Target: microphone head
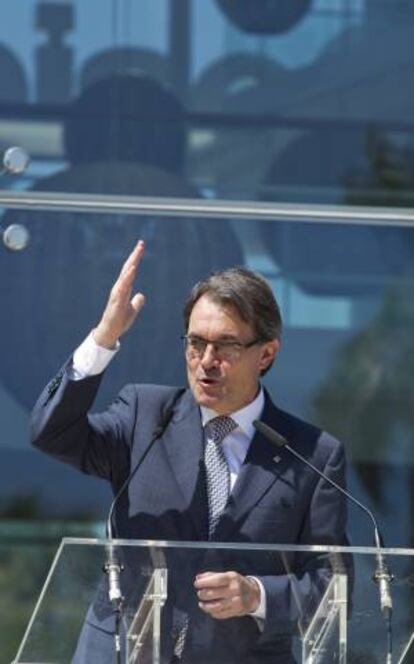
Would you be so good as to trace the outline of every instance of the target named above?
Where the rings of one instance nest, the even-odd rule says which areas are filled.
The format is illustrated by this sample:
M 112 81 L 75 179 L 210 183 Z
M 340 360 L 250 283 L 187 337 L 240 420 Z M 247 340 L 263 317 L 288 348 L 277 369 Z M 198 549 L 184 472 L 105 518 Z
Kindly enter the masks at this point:
M 254 420 L 253 424 L 254 428 L 272 443 L 278 447 L 285 447 L 287 444 L 287 440 L 276 431 L 263 422 L 259 420 Z
M 253 425 L 256 429 L 258 431 L 271 442 L 275 444 L 277 447 L 281 448 L 287 445 L 287 440 L 277 432 L 273 429 L 263 422 L 259 420 L 253 421 Z

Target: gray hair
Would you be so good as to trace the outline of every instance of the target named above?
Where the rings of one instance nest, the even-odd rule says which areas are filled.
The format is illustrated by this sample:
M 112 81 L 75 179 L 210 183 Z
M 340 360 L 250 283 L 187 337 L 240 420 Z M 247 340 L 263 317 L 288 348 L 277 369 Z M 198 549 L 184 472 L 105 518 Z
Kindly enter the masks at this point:
M 258 274 L 244 267 L 237 267 L 213 273 L 206 279 L 195 284 L 184 306 L 184 318 L 185 330 L 187 331 L 192 310 L 197 301 L 204 295 L 208 296 L 211 300 L 225 307 L 230 306 L 235 308 L 243 321 L 251 325 L 259 341 L 264 342 L 276 339 L 280 340 L 282 328 L 282 320 L 280 310 L 275 297 L 267 281 Z

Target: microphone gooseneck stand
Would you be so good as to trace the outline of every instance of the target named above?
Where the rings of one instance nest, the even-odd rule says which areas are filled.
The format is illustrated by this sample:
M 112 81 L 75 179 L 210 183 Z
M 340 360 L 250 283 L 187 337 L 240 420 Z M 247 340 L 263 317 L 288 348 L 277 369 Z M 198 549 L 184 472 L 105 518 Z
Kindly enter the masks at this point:
M 120 630 L 122 615 L 123 598 L 120 585 L 120 575 L 124 567 L 120 563 L 115 548 L 112 543 L 113 538 L 111 533 L 107 532 L 107 539 L 110 541 L 106 548 L 106 561 L 103 569 L 108 576 L 108 596 L 114 610 L 115 620 L 114 641 L 116 664 L 121 664 L 121 643 Z
M 381 612 L 386 622 L 387 630 L 387 647 L 386 664 L 392 664 L 392 600 L 390 587 L 393 577 L 386 564 L 382 551 L 384 547 L 383 539 L 380 533 L 376 519 L 371 511 L 346 490 L 325 474 L 289 445 L 288 441 L 276 431 L 261 421 L 257 420 L 253 422 L 255 428 L 268 440 L 274 444 L 279 448 L 284 448 L 299 461 L 307 466 L 341 493 L 349 500 L 356 505 L 366 513 L 372 521 L 374 529 L 374 539 L 376 551 L 376 568 L 373 577 L 373 579 L 378 586 Z
M 106 549 L 106 560 L 103 569 L 108 577 L 108 596 L 114 610 L 115 618 L 115 625 L 114 640 L 116 664 L 121 664 L 121 641 L 120 630 L 124 597 L 122 595 L 120 580 L 120 576 L 123 570 L 123 567 L 119 560 L 114 543 L 114 531 L 117 536 L 116 523 L 113 523 L 113 516 L 120 497 L 128 487 L 131 481 L 141 466 L 157 439 L 160 438 L 171 421 L 176 403 L 186 389 L 181 387 L 171 398 L 165 406 L 159 423 L 155 428 L 149 443 L 144 452 L 114 497 L 109 510 L 106 525 L 106 534 L 108 542 Z

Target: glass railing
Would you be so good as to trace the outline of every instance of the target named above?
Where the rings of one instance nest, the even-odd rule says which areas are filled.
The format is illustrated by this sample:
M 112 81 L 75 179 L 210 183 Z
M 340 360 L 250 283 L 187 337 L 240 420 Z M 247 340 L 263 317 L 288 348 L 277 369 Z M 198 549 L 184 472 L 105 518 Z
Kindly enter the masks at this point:
M 120 354 L 107 371 L 94 409 L 103 409 L 126 382 L 146 382 L 183 385 L 186 381 L 180 338 L 182 331 L 181 306 L 194 282 L 215 270 L 240 263 L 266 276 L 280 303 L 285 324 L 282 347 L 276 365 L 263 381 L 279 406 L 322 427 L 343 440 L 347 451 L 349 489 L 378 515 L 388 545 L 411 546 L 413 539 L 412 489 L 414 485 L 412 446 L 412 345 L 414 322 L 412 287 L 413 212 L 409 210 L 280 205 L 131 197 L 102 197 L 5 191 L 1 193 L 0 300 L 4 314 L 1 330 L 4 352 L 0 366 L 1 470 L 0 518 L 6 523 L 13 519 L 32 521 L 30 538 L 25 524 L 15 540 L 3 530 L 2 582 L 7 603 L 11 601 L 16 577 L 23 583 L 14 614 L 3 605 L 0 615 L 9 635 L 20 631 L 35 593 L 28 568 L 38 569 L 34 581 L 40 582 L 55 543 L 65 533 L 60 530 L 47 541 L 41 538 L 42 520 L 98 522 L 104 518 L 111 500 L 109 488 L 95 478 L 87 477 L 28 448 L 28 414 L 42 386 L 52 377 L 97 320 L 121 263 L 138 237 L 145 239 L 147 251 L 138 286 L 149 299 L 138 323 L 125 338 Z M 354 544 L 371 544 L 364 517 L 350 507 L 349 530 Z M 4 231 L 15 225 L 26 228 L 28 242 L 13 252 L 4 241 Z M 14 555 L 21 546 L 23 558 Z
M 411 541 L 412 448 L 409 437 L 412 424 L 411 364 L 414 315 L 412 310 L 414 219 L 412 210 L 259 204 L 153 198 L 1 192 L 0 205 L 4 206 L 0 221 L 2 233 L 0 295 L 4 318 L 1 331 L 5 352 L 0 367 L 1 456 L 3 469 L 0 517 L 11 519 L 65 518 L 94 520 L 103 518 L 110 493 L 101 482 L 80 475 L 28 449 L 27 416 L 42 386 L 54 375 L 70 353 L 95 324 L 120 265 L 139 236 L 146 240 L 147 250 L 138 285 L 147 294 L 148 302 L 137 325 L 130 331 L 116 360 L 107 371 L 95 408 L 103 408 L 126 382 L 150 382 L 181 385 L 186 381 L 180 338 L 182 331 L 181 307 L 192 285 L 213 270 L 239 264 L 257 270 L 268 279 L 281 306 L 284 322 L 283 344 L 276 365 L 263 381 L 280 406 L 328 429 L 345 442 L 350 463 L 349 485 L 385 518 L 386 539 L 402 546 Z M 27 244 L 12 252 L 4 242 L 4 232 L 16 225 L 27 230 Z M 391 500 L 401 512 L 397 521 L 387 507 Z M 355 514 L 356 534 L 364 532 L 364 525 Z
M 107 0 L 74 0 L 69 3 L 21 0 L 14 10 L 8 2 L 0 5 L 0 150 L 18 144 L 28 149 L 33 164 L 21 183 L 25 188 L 56 190 L 56 185 L 69 190 L 70 184 L 61 174 L 70 168 L 79 192 L 112 193 L 168 195 L 312 203 L 413 206 L 413 132 L 411 90 L 412 23 L 413 11 L 411 2 L 374 0 L 293 0 L 286 4 L 228 0 L 197 1 Z M 121 163 L 126 174 L 105 180 L 83 177 L 107 162 Z M 1 178 L 0 188 L 13 188 L 13 178 Z

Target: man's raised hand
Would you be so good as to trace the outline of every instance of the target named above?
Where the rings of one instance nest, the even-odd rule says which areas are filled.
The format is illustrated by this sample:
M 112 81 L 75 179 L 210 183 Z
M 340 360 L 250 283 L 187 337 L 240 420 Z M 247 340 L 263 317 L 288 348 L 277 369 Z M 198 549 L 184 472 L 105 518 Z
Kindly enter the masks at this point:
M 104 311 L 101 319 L 93 333 L 94 340 L 99 345 L 109 349 L 113 348 L 120 337 L 131 327 L 140 311 L 145 303 L 145 296 L 139 292 L 135 294 L 131 297 L 135 278 L 144 252 L 144 242 L 140 240 L 126 260 L 117 279 L 112 288 Z

